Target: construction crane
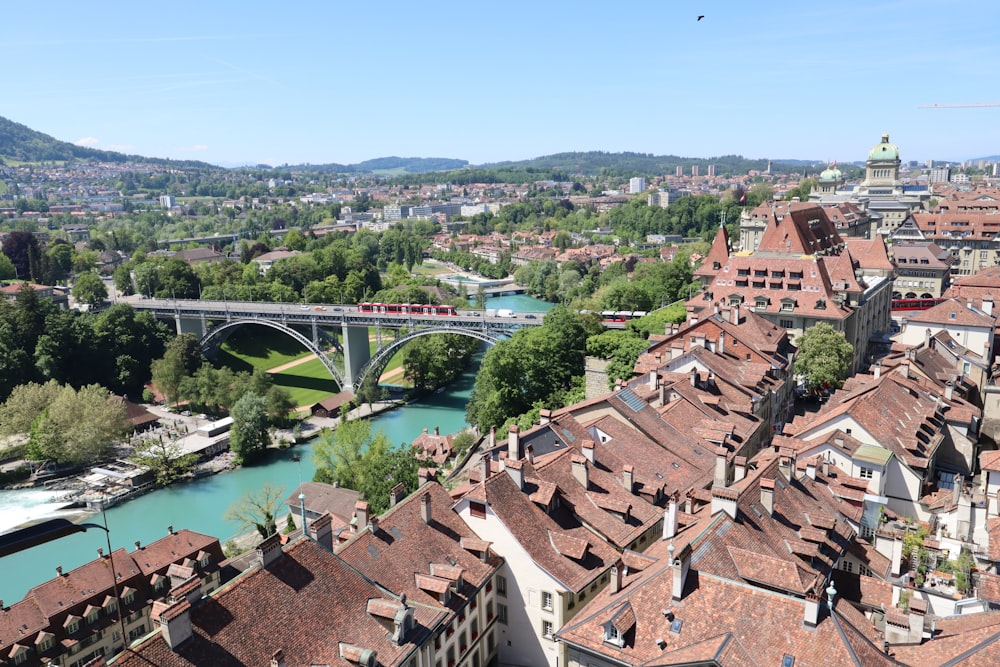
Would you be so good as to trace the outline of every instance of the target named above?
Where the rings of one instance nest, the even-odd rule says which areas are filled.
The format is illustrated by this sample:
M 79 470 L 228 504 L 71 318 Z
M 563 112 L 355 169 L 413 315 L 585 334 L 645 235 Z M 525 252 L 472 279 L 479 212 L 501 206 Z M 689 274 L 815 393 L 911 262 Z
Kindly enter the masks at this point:
M 917 108 L 922 109 L 967 108 L 974 108 L 995 107 L 1000 106 L 1000 102 L 976 102 L 974 103 L 944 104 L 928 104 L 918 105 Z

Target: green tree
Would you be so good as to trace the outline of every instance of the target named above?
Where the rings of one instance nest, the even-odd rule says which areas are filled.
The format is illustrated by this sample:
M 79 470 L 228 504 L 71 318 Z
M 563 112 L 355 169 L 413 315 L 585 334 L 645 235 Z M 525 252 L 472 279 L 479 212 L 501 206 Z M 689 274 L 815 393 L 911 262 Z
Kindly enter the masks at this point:
M 233 521 L 239 524 L 241 530 L 246 531 L 256 530 L 263 540 L 277 532 L 276 519 L 277 514 L 281 507 L 284 494 L 284 487 L 278 487 L 265 483 L 263 487 L 257 491 L 248 492 L 228 508 L 224 516 L 226 520 Z
M 98 274 L 94 272 L 85 272 L 78 276 L 72 288 L 72 295 L 77 302 L 85 304 L 92 308 L 97 308 L 101 306 L 108 295 L 107 289 Z
M 163 486 L 167 485 L 188 473 L 198 459 L 196 454 L 184 454 L 182 448 L 175 439 L 169 437 L 164 439 L 162 435 L 155 438 L 143 439 L 135 447 L 129 460 L 139 465 L 147 467 L 154 472 L 157 484 Z
M 15 267 L 10 258 L 5 254 L 0 253 L 0 280 L 10 280 L 15 279 L 16 276 Z
M 234 452 L 238 464 L 250 463 L 262 455 L 270 443 L 266 405 L 262 397 L 252 392 L 248 392 L 233 404 L 230 412 L 233 422 L 230 433 L 230 449 Z
M 376 440 L 363 456 L 361 482 L 358 489 L 364 499 L 368 501 L 372 512 L 378 514 L 389 509 L 390 490 L 398 483 L 403 483 L 406 489 L 412 490 L 416 488 L 419 482 L 418 473 L 420 463 L 412 449 L 390 447 L 387 437 Z
M 374 448 L 380 451 L 388 450 L 390 443 L 382 430 L 373 431 L 369 420 L 358 419 L 349 421 L 342 421 L 335 430 L 324 429 L 314 446 L 313 453 L 316 470 L 314 481 L 333 483 L 359 491 L 362 479 L 364 454 Z
M 647 349 L 648 341 L 629 331 L 608 330 L 602 333 L 589 337 L 587 341 L 587 351 L 589 355 L 609 360 L 607 371 L 609 388 L 613 388 L 619 379 L 629 379 L 633 376 L 635 363 L 641 353 Z
M 799 350 L 795 365 L 795 372 L 802 378 L 807 389 L 812 390 L 823 388 L 827 389 L 840 388 L 848 375 L 853 357 L 853 346 L 846 341 L 846 336 L 827 323 L 821 322 L 807 329 L 804 334 L 797 339 Z

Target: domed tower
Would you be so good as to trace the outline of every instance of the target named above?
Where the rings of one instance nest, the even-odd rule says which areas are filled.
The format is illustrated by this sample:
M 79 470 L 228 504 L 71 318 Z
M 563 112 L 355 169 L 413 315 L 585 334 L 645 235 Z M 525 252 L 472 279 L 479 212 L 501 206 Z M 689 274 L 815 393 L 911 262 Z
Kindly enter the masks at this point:
M 871 195 L 902 195 L 902 182 L 900 178 L 900 169 L 901 161 L 898 147 L 889 142 L 889 135 L 885 132 L 880 143 L 873 147 L 869 152 L 866 164 L 866 177 L 861 189 Z
M 830 166 L 821 172 L 818 178 L 817 183 L 810 197 L 811 201 L 813 192 L 820 195 L 830 195 L 835 194 L 837 190 L 843 183 L 843 177 L 842 173 L 836 166 L 836 161 Z

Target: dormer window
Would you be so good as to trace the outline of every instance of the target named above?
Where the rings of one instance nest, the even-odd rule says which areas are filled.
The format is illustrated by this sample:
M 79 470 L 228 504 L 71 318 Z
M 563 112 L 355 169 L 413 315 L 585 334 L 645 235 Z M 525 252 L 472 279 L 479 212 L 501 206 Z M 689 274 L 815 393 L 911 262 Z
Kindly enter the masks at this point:
M 622 635 L 614 625 L 610 622 L 605 624 L 604 631 L 603 641 L 621 648 L 624 644 Z
M 759 310 L 765 310 L 767 306 L 767 302 L 766 298 L 756 298 L 755 301 L 755 308 Z

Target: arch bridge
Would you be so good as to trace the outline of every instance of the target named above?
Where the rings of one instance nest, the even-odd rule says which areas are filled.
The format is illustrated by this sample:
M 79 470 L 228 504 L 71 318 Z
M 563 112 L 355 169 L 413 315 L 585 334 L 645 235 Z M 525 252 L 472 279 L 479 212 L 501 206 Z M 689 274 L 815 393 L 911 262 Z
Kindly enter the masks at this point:
M 201 348 L 208 357 L 213 358 L 222 344 L 238 327 L 250 325 L 266 326 L 290 336 L 319 358 L 339 387 L 356 392 L 369 374 L 379 377 L 390 360 L 404 344 L 421 336 L 444 333 L 458 334 L 472 337 L 492 345 L 523 327 L 541 325 L 541 317 L 530 314 L 498 316 L 473 310 L 461 310 L 455 315 L 361 313 L 354 305 L 301 304 L 132 298 L 128 301 L 137 310 L 146 311 L 161 319 L 173 319 L 178 333 L 193 333 L 199 337 Z M 375 329 L 377 345 L 373 355 L 369 343 L 370 329 Z M 391 340 L 383 341 L 384 331 L 395 332 Z M 303 327 L 310 331 L 311 335 L 302 334 Z

